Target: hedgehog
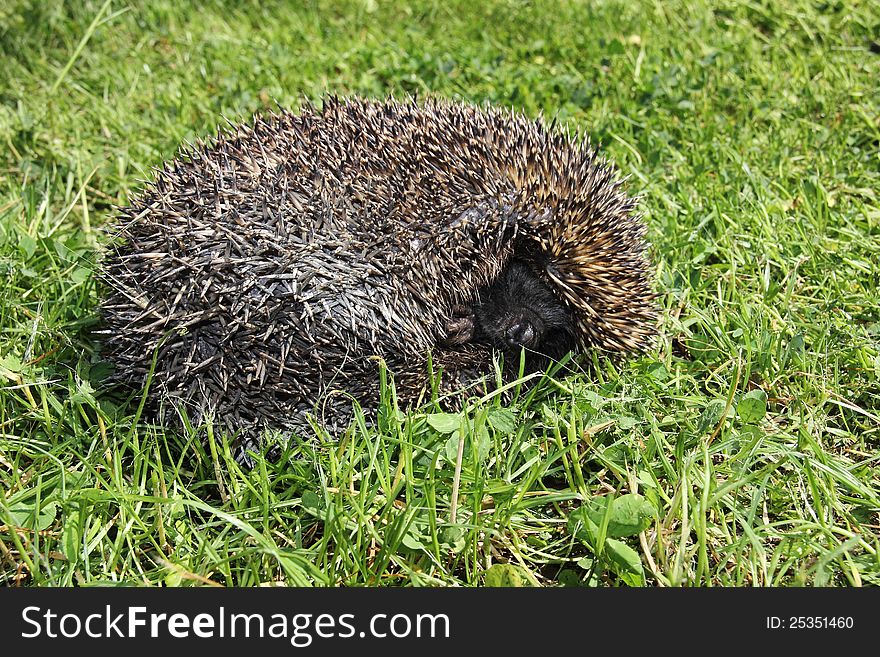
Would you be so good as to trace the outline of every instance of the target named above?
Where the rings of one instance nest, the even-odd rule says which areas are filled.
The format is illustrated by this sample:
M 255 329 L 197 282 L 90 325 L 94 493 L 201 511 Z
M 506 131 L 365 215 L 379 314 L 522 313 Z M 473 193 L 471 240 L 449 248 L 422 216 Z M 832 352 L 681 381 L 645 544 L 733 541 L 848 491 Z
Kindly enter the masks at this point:
M 428 358 L 443 371 L 444 380 L 458 385 L 485 371 L 493 351 L 534 353 L 528 367 L 538 369 L 568 353 L 595 350 L 613 356 L 649 349 L 656 333 L 656 311 L 643 222 L 615 169 L 580 136 L 513 111 L 432 98 L 423 101 L 328 97 L 320 107 L 305 105 L 297 113 L 283 109 L 220 130 L 214 139 L 188 146 L 154 172 L 153 180 L 118 213 L 100 271 L 108 292 L 101 303 L 103 353 L 115 367 L 114 378 L 141 390 L 148 381 L 148 409 L 159 421 L 200 423 L 208 419 L 244 436 L 263 429 L 302 429 L 312 415 L 334 431 L 347 425 L 355 402 L 368 412 L 376 407 L 379 362 L 392 373 L 399 398 L 415 403 L 426 387 Z

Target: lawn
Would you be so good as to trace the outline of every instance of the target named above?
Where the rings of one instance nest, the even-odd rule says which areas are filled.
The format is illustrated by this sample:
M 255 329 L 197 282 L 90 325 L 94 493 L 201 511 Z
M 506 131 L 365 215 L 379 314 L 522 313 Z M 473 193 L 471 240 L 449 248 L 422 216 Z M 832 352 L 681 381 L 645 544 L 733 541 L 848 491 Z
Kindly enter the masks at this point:
M 474 586 L 503 583 L 530 586 L 860 586 L 880 583 L 880 93 L 880 5 L 869 1 L 441 2 L 225 3 L 10 0 L 0 13 L 0 585 L 219 585 Z M 144 421 L 137 395 L 112 388 L 93 337 L 101 291 L 94 266 L 115 213 L 180 145 L 279 105 L 295 108 L 328 93 L 377 97 L 427 94 L 518 109 L 584 132 L 620 168 L 647 224 L 662 320 L 656 349 L 617 364 L 596 357 L 590 376 L 547 377 L 533 388 L 475 398 L 460 415 L 441 415 L 436 404 L 397 409 L 390 385 L 383 388 L 377 426 L 358 420 L 344 433 L 292 436 L 278 462 L 258 458 L 255 469 L 243 472 L 230 456 L 230 436 L 203 429 L 185 435 Z M 465 439 L 460 476 L 455 471 L 459 438 Z

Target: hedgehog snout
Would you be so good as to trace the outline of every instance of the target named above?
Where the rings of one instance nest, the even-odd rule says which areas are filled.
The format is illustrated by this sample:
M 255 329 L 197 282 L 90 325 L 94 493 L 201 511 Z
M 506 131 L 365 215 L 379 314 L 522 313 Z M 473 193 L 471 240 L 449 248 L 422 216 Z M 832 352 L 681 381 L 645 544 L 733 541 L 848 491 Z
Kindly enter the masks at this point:
M 532 348 L 537 347 L 542 332 L 537 322 L 523 314 L 513 318 L 504 333 L 504 340 L 508 346 L 518 348 L 523 347 Z

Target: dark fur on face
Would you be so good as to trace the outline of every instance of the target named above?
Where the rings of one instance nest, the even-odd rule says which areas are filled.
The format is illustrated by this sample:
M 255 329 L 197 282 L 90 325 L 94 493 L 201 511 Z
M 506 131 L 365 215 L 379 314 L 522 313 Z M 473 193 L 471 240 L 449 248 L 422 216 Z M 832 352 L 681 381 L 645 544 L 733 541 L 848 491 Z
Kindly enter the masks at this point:
M 573 316 L 547 284 L 524 263 L 516 260 L 510 263 L 493 283 L 481 291 L 472 309 L 457 310 L 447 327 L 447 344 L 481 343 L 490 345 L 510 355 L 518 357 L 521 349 L 526 350 L 526 365 L 529 370 L 542 369 L 551 361 L 559 360 L 575 347 Z

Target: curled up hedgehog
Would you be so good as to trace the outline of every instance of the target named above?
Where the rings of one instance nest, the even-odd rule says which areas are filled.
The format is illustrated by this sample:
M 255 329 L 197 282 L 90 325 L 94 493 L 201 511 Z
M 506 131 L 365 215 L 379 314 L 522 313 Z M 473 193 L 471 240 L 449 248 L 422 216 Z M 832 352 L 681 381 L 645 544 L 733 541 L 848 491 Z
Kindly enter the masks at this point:
M 423 103 L 329 98 L 322 107 L 275 114 L 220 134 L 211 144 L 191 147 L 157 171 L 153 182 L 122 211 L 101 271 L 109 290 L 102 304 L 104 355 L 116 366 L 116 376 L 142 389 L 152 369 L 149 400 L 156 418 L 173 421 L 183 409 L 195 425 L 209 416 L 231 431 L 303 427 L 307 412 L 336 427 L 347 422 L 354 397 L 366 410 L 375 407 L 378 387 L 377 357 L 385 360 L 402 399 L 415 401 L 427 382 L 427 354 L 444 369 L 444 379 L 458 383 L 484 370 L 494 348 L 516 358 L 525 347 L 529 369 L 538 369 L 570 352 L 597 349 L 611 354 L 642 350 L 651 343 L 657 321 L 642 224 L 614 171 L 586 142 L 515 113 L 438 100 Z

